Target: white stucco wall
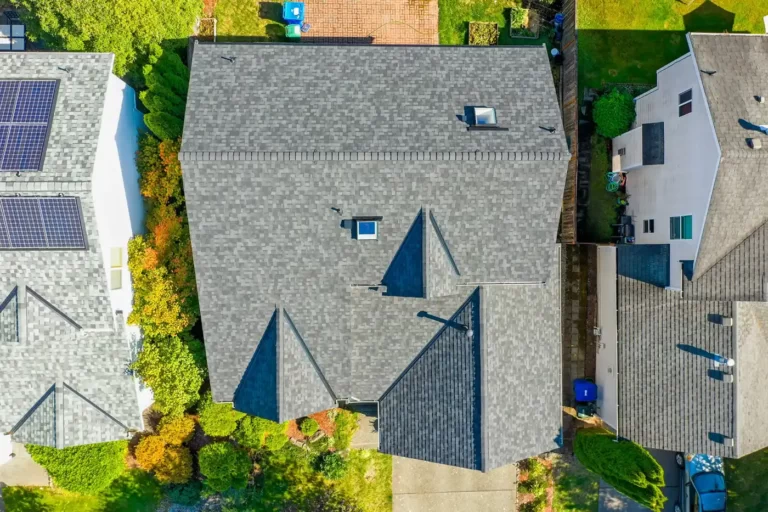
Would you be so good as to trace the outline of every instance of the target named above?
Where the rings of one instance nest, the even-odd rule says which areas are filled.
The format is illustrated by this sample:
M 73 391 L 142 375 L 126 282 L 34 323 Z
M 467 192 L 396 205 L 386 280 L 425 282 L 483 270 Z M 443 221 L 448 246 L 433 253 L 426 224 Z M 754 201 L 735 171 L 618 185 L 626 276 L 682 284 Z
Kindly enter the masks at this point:
M 144 127 L 142 114 L 136 109 L 136 94 L 134 90 L 114 75 L 110 75 L 101 122 L 101 126 L 92 179 L 93 197 L 100 243 L 103 257 L 105 278 L 110 288 L 112 265 L 111 248 L 120 248 L 122 255 L 121 261 L 122 285 L 120 289 L 110 290 L 113 312 L 121 310 L 125 321 L 131 312 L 133 295 L 130 275 L 127 265 L 128 256 L 127 245 L 131 237 L 144 231 L 145 211 L 144 204 L 139 188 L 139 177 L 135 161 L 139 132 Z M 137 326 L 125 325 L 126 344 L 130 346 L 132 354 L 136 352 L 134 345 L 140 344 L 141 334 Z M 140 411 L 152 404 L 152 391 L 137 383 Z
M 664 165 L 644 166 L 628 171 L 626 187 L 629 196 L 627 214 L 633 216 L 637 244 L 670 244 L 670 287 L 680 289 L 682 285 L 681 260 L 695 260 L 720 157 L 718 145 L 693 55 L 689 53 L 657 71 L 657 88 L 636 98 L 637 117 L 633 129 L 645 123 L 664 122 L 665 160 Z M 692 240 L 670 240 L 669 217 L 692 215 L 693 235 Z M 693 106 L 692 112 L 682 117 L 678 115 L 679 94 L 692 89 Z M 643 233 L 643 220 L 654 219 L 655 233 Z M 613 150 L 615 155 L 619 148 L 621 137 L 614 139 Z
M 616 253 L 616 247 L 598 247 L 597 260 L 598 313 L 596 322 L 602 331 L 597 345 L 596 368 L 596 382 L 598 389 L 597 409 L 599 415 L 605 423 L 616 429 L 618 424 L 618 383 L 617 322 Z

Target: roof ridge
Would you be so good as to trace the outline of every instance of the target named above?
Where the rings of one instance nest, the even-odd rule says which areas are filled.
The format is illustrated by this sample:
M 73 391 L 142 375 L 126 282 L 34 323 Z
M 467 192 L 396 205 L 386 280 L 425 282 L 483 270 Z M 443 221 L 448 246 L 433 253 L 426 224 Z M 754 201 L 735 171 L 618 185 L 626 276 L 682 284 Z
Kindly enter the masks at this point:
M 82 394 L 66 383 L 62 381 L 63 386 L 70 391 L 76 396 L 111 420 L 122 428 L 128 433 L 131 429 L 109 413 Z
M 334 401 L 338 398 L 328 382 L 323 372 L 305 342 L 303 338 L 296 327 L 287 311 L 283 307 L 282 311 L 282 315 L 287 322 L 293 333 L 311 364 L 323 383 L 330 396 Z M 281 346 L 283 342 L 282 336 L 279 335 L 278 342 Z M 282 386 L 279 391 L 281 402 L 282 400 Z M 282 347 L 280 353 L 281 360 L 280 363 L 282 370 Z
M 180 161 L 335 161 L 443 161 L 447 160 L 464 161 L 561 161 L 570 159 L 570 153 L 547 151 L 386 151 L 186 151 L 182 150 L 178 155 Z

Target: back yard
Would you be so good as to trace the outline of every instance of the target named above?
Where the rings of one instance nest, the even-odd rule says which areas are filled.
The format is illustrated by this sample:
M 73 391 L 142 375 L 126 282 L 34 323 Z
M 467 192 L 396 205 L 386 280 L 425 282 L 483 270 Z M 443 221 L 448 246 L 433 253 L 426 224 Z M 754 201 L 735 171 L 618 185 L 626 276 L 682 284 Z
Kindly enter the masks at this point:
M 690 32 L 739 32 L 764 33 L 763 16 L 768 15 L 768 0 L 694 0 L 689 3 L 677 0 L 660 0 L 629 3 L 623 0 L 579 0 L 578 5 L 579 60 L 579 88 L 601 88 L 604 83 L 630 83 L 655 84 L 655 74 L 657 69 L 687 52 L 685 33 Z
M 557 11 L 542 5 L 538 7 L 543 22 L 539 32 L 539 38 L 514 38 L 509 35 L 510 10 L 521 5 L 521 0 L 439 0 L 439 40 L 441 45 L 457 45 L 468 44 L 468 26 L 470 21 L 494 22 L 499 24 L 499 45 L 539 45 L 548 42 L 550 24 L 545 23 L 551 21 Z
M 762 510 L 768 510 L 768 490 L 765 485 L 768 480 L 768 450 L 763 450 L 739 459 L 726 459 L 726 484 L 728 491 L 728 510 L 732 512 L 744 512 Z

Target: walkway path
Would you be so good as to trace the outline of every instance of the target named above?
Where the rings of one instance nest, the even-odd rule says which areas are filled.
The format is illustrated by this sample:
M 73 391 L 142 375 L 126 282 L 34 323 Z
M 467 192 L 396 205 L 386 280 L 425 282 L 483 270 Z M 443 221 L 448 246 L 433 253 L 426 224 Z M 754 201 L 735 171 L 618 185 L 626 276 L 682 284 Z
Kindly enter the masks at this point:
M 302 41 L 312 43 L 357 44 L 391 44 L 438 45 L 438 0 L 305 0 L 306 20 L 311 26 L 310 32 L 302 35 Z

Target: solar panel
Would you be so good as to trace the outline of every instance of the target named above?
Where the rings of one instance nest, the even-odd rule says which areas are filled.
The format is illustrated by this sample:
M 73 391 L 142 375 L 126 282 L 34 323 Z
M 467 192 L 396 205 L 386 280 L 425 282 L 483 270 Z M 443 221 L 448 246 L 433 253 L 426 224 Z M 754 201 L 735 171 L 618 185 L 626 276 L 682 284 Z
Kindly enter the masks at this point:
M 5 145 L 0 144 L 0 171 L 33 171 L 40 170 L 42 164 L 46 141 L 50 125 L 58 82 L 51 80 L 44 81 L 0 81 L 0 129 L 5 128 L 8 134 Z
M 71 197 L 1 197 L 0 202 L 0 248 L 11 249 L 83 249 L 87 248 L 82 222 L 82 216 L 78 199 Z

